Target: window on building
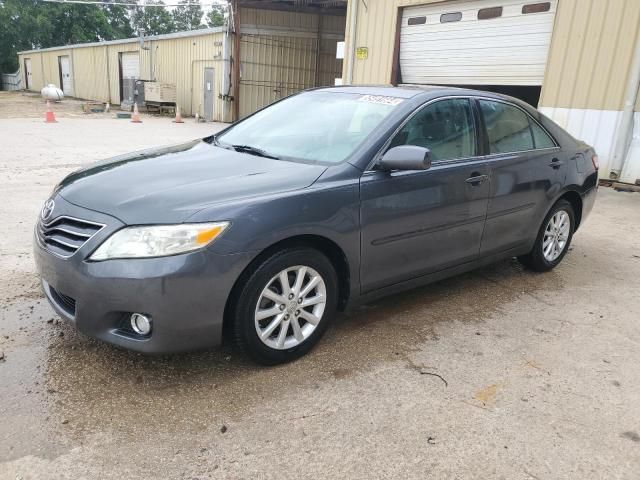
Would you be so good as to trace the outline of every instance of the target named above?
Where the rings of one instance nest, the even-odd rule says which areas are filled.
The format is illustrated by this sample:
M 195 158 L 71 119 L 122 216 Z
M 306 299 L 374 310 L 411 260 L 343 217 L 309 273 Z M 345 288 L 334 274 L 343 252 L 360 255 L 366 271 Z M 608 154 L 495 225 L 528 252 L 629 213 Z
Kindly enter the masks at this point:
M 455 22 L 460 21 L 462 17 L 462 13 L 460 12 L 454 12 L 450 13 L 442 14 L 440 18 L 440 23 L 444 23 Z
M 514 106 L 499 102 L 480 100 L 480 108 L 483 115 L 488 137 L 490 153 L 494 154 L 514 152 L 530 150 L 534 149 L 534 143 L 528 115 L 518 108 Z
M 524 14 L 539 13 L 546 12 L 550 11 L 551 6 L 550 2 L 542 2 L 540 3 L 536 3 L 524 5 L 522 8 L 522 13 Z
M 421 25 L 426 23 L 426 16 L 421 16 L 419 17 L 412 17 L 408 19 L 408 25 Z
M 475 155 L 475 147 L 476 143 L 472 110 L 468 99 L 451 99 L 438 101 L 423 108 L 406 123 L 398 133 L 391 143 L 390 147 L 405 145 L 413 145 L 430 148 L 433 161 L 440 161 L 471 157 Z
M 478 20 L 483 20 L 501 17 L 503 12 L 503 8 L 502 5 L 497 7 L 485 8 L 479 10 L 477 16 Z

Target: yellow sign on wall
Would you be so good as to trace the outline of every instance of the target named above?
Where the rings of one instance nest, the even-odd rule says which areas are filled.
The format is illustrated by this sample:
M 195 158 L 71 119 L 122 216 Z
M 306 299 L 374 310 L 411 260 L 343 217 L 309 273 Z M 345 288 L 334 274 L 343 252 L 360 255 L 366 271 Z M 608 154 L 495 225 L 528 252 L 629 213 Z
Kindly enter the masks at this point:
M 356 50 L 356 58 L 360 60 L 364 60 L 368 58 L 368 47 L 357 47 Z

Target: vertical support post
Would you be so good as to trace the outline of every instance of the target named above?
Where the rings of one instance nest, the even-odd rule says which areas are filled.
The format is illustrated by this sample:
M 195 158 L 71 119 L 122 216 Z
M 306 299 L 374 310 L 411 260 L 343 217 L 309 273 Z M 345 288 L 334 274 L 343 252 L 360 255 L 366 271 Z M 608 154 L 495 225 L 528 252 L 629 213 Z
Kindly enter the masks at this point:
M 348 4 L 350 21 L 349 32 L 349 40 L 350 44 L 348 45 L 348 63 L 346 84 L 350 85 L 353 84 L 354 70 L 357 36 L 357 27 L 358 5 L 360 0 L 349 0 Z
M 314 83 L 314 87 L 319 87 L 320 79 L 321 50 L 322 39 L 323 17 L 324 19 L 322 12 L 318 14 L 318 22 L 316 36 L 316 41 L 317 49 L 315 62 Z
M 391 77 L 390 82 L 393 86 L 397 86 L 401 82 L 400 67 L 400 42 L 402 22 L 402 7 L 398 7 L 397 11 L 396 26 L 393 55 L 392 58 L 392 62 Z
M 233 101 L 233 115 L 232 120 L 235 121 L 239 120 L 240 112 L 240 79 L 241 75 L 240 64 L 240 14 L 238 0 L 232 0 L 231 5 L 233 17 L 233 35 L 232 58 L 232 79 Z
M 112 101 L 111 88 L 111 72 L 110 68 L 109 49 L 107 45 L 103 45 L 104 50 L 106 59 L 107 79 L 107 83 L 108 93 L 107 97 L 108 99 L 108 103 L 113 103 Z

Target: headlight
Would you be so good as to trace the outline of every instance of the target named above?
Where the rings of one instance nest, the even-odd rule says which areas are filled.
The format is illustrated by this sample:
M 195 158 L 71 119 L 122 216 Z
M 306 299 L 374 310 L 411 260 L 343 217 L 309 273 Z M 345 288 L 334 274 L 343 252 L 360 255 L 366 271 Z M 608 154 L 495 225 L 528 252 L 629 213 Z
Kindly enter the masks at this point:
M 90 260 L 102 260 L 118 258 L 142 258 L 174 255 L 200 249 L 214 241 L 228 226 L 229 222 L 220 222 L 218 223 L 206 223 L 137 227 L 128 227 L 116 232 L 105 241 L 101 245 L 91 256 Z

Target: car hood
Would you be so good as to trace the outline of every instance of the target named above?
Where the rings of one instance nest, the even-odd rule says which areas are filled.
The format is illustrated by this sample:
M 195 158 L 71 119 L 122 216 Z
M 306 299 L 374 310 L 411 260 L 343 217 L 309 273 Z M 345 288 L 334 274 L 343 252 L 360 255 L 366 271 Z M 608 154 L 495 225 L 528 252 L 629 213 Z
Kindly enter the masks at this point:
M 120 156 L 94 164 L 71 174 L 64 179 L 57 188 L 57 193 L 75 205 L 111 215 L 128 224 L 181 223 L 201 209 L 216 204 L 305 188 L 313 183 L 326 170 L 324 166 L 297 163 L 270 159 L 217 147 L 201 140 L 184 144 L 142 151 Z

